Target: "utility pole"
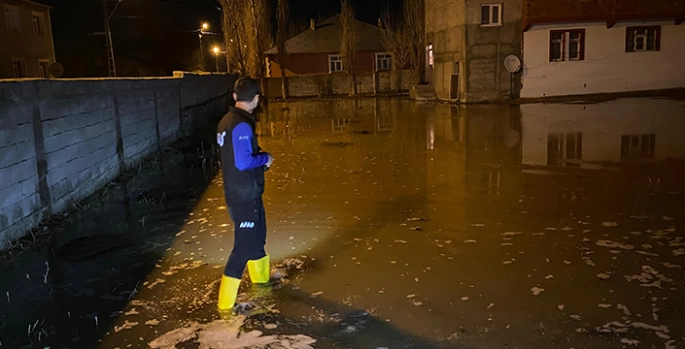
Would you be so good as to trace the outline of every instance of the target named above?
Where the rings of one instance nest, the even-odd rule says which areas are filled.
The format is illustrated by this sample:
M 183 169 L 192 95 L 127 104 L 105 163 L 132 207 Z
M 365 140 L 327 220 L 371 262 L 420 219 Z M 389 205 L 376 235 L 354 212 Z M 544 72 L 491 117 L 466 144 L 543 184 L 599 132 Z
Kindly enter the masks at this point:
M 104 26 L 105 30 L 104 34 L 106 43 L 107 56 L 108 66 L 108 71 L 109 77 L 117 77 L 114 52 L 111 33 L 110 20 L 119 5 L 123 0 L 103 0 L 103 8 Z M 116 1 L 116 4 L 113 10 L 109 13 L 107 2 L 109 1 Z
M 209 24 L 205 22 L 202 25 L 198 32 L 199 41 L 200 47 L 200 69 L 203 73 L 205 70 L 205 63 L 204 50 L 203 37 L 205 33 L 205 31 L 209 28 Z

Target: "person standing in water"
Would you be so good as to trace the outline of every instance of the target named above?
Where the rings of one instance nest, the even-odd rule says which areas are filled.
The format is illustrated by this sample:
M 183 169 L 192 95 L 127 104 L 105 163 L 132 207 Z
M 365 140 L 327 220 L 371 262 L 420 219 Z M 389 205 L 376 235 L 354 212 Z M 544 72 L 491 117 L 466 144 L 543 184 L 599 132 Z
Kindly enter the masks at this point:
M 221 149 L 221 160 L 225 198 L 231 219 L 234 223 L 234 246 L 224 270 L 220 285 L 218 307 L 222 311 L 231 310 L 235 304 L 240 283 L 246 264 L 252 283 L 257 284 L 267 284 L 270 278 L 270 257 L 265 251 L 266 231 L 265 212 L 262 197 L 264 190 L 264 172 L 271 167 L 273 160 L 271 154 L 262 151 L 259 146 L 255 130 L 257 119 L 254 112 L 260 101 L 260 85 L 258 80 L 243 76 L 235 82 L 233 97 L 236 103 L 220 121 L 217 130 L 217 142 Z

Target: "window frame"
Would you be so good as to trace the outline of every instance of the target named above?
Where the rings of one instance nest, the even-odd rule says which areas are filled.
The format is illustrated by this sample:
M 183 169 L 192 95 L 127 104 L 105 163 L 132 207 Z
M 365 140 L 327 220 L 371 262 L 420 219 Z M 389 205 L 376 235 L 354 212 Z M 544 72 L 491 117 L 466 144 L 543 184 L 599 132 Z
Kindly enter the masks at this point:
M 41 12 L 34 11 L 30 11 L 32 12 L 32 22 L 34 35 L 39 36 L 45 36 L 46 34 L 45 21 L 45 14 Z M 35 28 L 37 24 L 38 28 Z
M 50 74 L 49 70 L 50 64 L 50 60 L 48 59 L 38 59 L 38 66 L 39 76 L 43 78 L 50 78 Z
M 547 166 L 566 166 L 575 167 L 583 161 L 583 132 L 569 132 L 567 133 L 549 133 L 547 136 Z M 556 150 L 553 157 L 549 150 Z
M 21 23 L 20 8 L 16 6 L 7 4 L 3 4 L 3 11 L 5 18 L 7 32 L 22 32 Z M 9 15 L 8 10 L 14 11 L 14 19 Z M 16 19 L 16 24 L 15 22 Z
M 579 61 L 583 61 L 585 57 L 586 31 L 583 27 L 582 29 L 572 29 L 550 30 L 548 44 L 549 62 Z M 570 52 L 571 36 L 574 33 L 580 34 L 578 53 L 578 57 L 573 59 L 567 55 Z M 560 59 L 554 59 L 552 48 L 555 43 L 553 38 L 555 34 L 562 34 L 561 51 L 561 55 Z
M 328 57 L 328 65 L 329 73 L 333 73 L 346 71 L 345 70 L 345 68 L 343 64 L 342 57 L 340 54 L 329 54 Z M 340 70 L 334 70 L 332 69 L 332 65 L 335 61 L 336 65 L 336 69 L 339 62 L 340 68 Z M 333 59 L 333 58 L 337 58 L 338 59 Z
M 630 161 L 637 160 L 652 159 L 655 157 L 656 141 L 656 133 L 645 133 L 643 134 L 626 134 L 621 136 L 621 149 L 620 154 L 621 161 Z
M 17 57 L 12 57 L 11 59 L 12 65 L 12 69 L 14 77 L 15 78 L 19 79 L 20 78 L 27 78 L 28 76 L 27 68 L 26 64 L 26 60 L 25 58 Z M 20 63 L 20 67 L 19 68 L 20 72 L 18 74 L 16 68 L 15 63 Z
M 392 53 L 388 52 L 376 52 L 374 55 L 375 61 L 375 65 L 376 71 L 389 71 L 393 70 L 393 63 L 394 58 Z M 380 64 L 381 60 L 386 61 L 387 63 L 387 68 L 381 68 Z
M 481 4 L 481 19 L 480 23 L 481 27 L 501 27 L 503 18 L 503 3 L 489 3 L 485 4 Z M 484 24 L 484 20 L 483 16 L 485 7 L 488 9 L 488 22 Z M 497 23 L 494 23 L 493 20 L 495 17 L 493 13 L 493 8 L 497 8 L 498 11 L 497 16 Z
M 661 51 L 661 25 L 654 25 L 652 26 L 632 26 L 626 27 L 625 40 L 625 53 L 644 52 L 657 52 Z M 655 34 L 654 41 L 654 49 L 636 50 L 634 46 L 630 46 L 635 44 L 634 43 L 635 38 L 634 34 L 632 42 L 629 33 L 638 31 L 639 30 L 654 30 Z M 646 39 L 648 42 L 648 33 Z

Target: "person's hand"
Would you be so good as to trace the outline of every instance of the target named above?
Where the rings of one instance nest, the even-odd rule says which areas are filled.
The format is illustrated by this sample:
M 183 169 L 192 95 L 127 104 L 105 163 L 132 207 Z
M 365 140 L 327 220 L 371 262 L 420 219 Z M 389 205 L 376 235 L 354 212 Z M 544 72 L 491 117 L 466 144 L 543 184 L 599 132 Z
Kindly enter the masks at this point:
M 273 156 L 269 153 L 267 153 L 268 159 L 267 163 L 265 165 L 265 170 L 268 170 L 271 166 L 272 165 L 274 160 Z

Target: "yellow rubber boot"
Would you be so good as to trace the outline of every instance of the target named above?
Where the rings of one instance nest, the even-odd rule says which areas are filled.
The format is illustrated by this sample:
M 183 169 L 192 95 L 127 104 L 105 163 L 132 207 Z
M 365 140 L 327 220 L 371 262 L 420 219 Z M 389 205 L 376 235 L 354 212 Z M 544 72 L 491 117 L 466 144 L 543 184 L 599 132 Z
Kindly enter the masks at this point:
M 237 296 L 239 287 L 241 280 L 223 275 L 221 281 L 219 292 L 218 309 L 224 311 L 230 310 L 234 307 L 236 300 Z
M 266 256 L 258 260 L 252 260 L 247 263 L 249 273 L 252 283 L 261 284 L 265 284 L 269 282 L 270 278 L 270 256 L 266 254 Z

